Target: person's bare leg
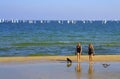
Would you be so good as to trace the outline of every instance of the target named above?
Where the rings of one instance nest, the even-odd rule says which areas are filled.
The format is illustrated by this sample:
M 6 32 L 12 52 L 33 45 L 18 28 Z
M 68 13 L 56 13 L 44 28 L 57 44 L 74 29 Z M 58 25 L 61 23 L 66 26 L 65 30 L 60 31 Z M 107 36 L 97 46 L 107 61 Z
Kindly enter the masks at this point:
M 93 61 L 93 55 L 89 55 L 89 62 L 92 63 Z
M 80 60 L 79 57 L 80 59 L 80 54 L 78 52 L 77 54 L 77 59 L 78 63 Z
M 79 55 L 79 61 L 80 63 L 81 54 L 80 52 Z
M 93 64 L 93 53 L 91 56 L 91 61 Z
M 89 55 L 89 62 L 91 62 L 91 55 Z
M 90 54 L 89 56 L 89 63 L 90 61 Z

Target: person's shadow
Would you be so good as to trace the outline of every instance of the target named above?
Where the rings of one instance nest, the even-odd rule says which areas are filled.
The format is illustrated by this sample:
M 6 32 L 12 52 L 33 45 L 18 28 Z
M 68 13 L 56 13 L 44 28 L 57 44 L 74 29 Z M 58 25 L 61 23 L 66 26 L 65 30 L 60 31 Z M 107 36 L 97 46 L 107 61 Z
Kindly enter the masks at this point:
M 94 69 L 93 68 L 93 64 L 91 63 L 89 63 L 88 75 L 89 79 L 93 79 Z
M 76 68 L 75 66 L 76 75 L 77 79 L 80 79 L 82 70 L 80 63 L 77 63 Z

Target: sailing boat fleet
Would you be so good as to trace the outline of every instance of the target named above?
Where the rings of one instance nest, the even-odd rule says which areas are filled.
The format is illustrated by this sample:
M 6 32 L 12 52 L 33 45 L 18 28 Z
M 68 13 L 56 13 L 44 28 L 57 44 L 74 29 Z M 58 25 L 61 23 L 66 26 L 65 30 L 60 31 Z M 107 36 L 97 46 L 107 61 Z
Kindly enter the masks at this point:
M 0 19 L 0 23 L 25 23 L 34 24 L 38 23 L 43 24 L 47 23 L 56 22 L 59 24 L 65 24 L 63 23 L 72 24 L 77 24 L 75 23 L 80 22 L 84 24 L 89 23 L 94 23 L 96 21 L 94 20 L 20 20 L 14 19 L 10 20 Z M 101 20 L 102 25 L 103 24 L 107 24 L 108 21 L 106 20 Z M 114 21 L 117 23 L 120 23 L 120 21 L 118 20 L 111 20 Z

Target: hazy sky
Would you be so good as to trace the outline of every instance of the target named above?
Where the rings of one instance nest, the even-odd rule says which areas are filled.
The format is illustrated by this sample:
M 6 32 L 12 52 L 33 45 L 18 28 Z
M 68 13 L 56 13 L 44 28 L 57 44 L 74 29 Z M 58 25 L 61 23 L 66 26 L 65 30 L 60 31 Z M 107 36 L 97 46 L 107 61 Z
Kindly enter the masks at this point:
M 120 19 L 120 0 L 1 0 L 0 3 L 0 18 L 3 19 L 36 19 L 43 19 L 48 20 L 46 19 L 52 20 L 69 19 L 78 20 L 85 19 L 89 20 L 88 19 L 106 19 Z

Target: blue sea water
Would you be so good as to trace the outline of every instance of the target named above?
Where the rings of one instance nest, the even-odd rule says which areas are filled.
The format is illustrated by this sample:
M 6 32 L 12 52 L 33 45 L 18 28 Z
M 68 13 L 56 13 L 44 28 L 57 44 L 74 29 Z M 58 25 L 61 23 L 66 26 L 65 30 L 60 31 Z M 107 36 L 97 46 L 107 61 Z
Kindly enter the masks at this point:
M 35 21 L 35 23 L 22 22 L 16 23 L 7 22 L 3 23 L 0 23 L 0 56 L 26 56 L 32 54 L 41 54 L 60 55 L 74 55 L 75 53 L 75 48 L 78 42 L 81 42 L 83 50 L 82 55 L 87 54 L 88 49 L 88 45 L 89 43 L 93 43 L 95 50 L 95 54 L 100 54 L 104 55 L 108 54 L 112 54 L 117 55 L 115 54 L 120 54 L 120 21 L 107 21 L 107 23 L 103 23 L 103 21 L 91 21 L 93 22 L 88 21 L 82 22 L 84 21 L 77 21 L 74 23 L 70 22 L 69 24 L 67 21 L 60 21 L 63 23 L 59 23 L 59 21 L 51 21 L 44 23 L 40 23 L 39 21 Z

